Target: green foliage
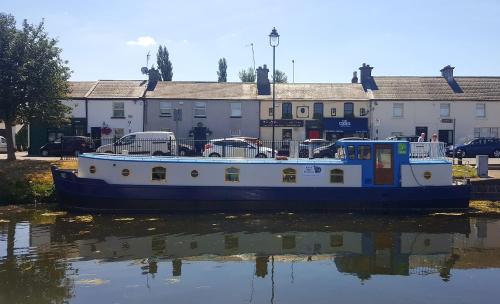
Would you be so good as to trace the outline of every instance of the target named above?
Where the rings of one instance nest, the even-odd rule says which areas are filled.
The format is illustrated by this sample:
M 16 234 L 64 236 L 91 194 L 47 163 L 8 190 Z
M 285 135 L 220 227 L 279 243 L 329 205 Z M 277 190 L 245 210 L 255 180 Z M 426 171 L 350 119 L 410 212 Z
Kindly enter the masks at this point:
M 227 63 L 225 58 L 221 58 L 218 63 L 219 67 L 219 69 L 217 72 L 218 78 L 218 82 L 227 82 Z
M 242 82 L 255 82 L 256 78 L 256 76 L 255 72 L 253 68 L 249 67 L 248 69 L 241 70 L 239 73 L 239 77 Z
M 63 105 L 60 100 L 66 98 L 70 88 L 68 81 L 71 71 L 67 66 L 67 62 L 60 59 L 61 49 L 57 47 L 57 40 L 49 37 L 45 31 L 43 22 L 37 25 L 30 24 L 24 19 L 21 29 L 16 28 L 16 21 L 12 15 L 0 13 L 0 120 L 4 121 L 6 125 L 8 152 L 8 159 L 15 159 L 12 137 L 10 130 L 15 123 L 28 123 L 35 120 L 44 120 L 50 124 L 59 125 L 64 123 L 71 108 Z
M 276 70 L 276 77 L 275 82 L 278 83 L 286 83 L 288 82 L 287 77 L 285 73 L 279 70 Z
M 173 73 L 173 67 L 171 62 L 169 59 L 169 53 L 166 47 L 167 46 L 162 46 L 160 45 L 158 49 L 157 56 L 157 65 L 159 70 L 161 74 L 161 79 L 159 80 L 168 81 L 172 81 Z

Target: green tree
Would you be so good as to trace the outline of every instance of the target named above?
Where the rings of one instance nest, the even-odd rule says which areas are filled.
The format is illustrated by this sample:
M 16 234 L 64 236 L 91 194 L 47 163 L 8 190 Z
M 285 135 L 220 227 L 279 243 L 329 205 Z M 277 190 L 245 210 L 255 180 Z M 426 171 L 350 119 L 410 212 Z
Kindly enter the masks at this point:
M 218 63 L 219 67 L 219 69 L 217 72 L 218 78 L 218 82 L 227 82 L 227 63 L 225 58 L 221 58 Z
M 242 82 L 255 82 L 256 78 L 256 76 L 255 72 L 253 68 L 249 67 L 248 69 L 241 70 L 239 73 L 239 77 Z
M 159 70 L 161 74 L 161 80 L 166 81 L 172 81 L 173 73 L 173 67 L 171 62 L 169 58 L 169 53 L 166 47 L 167 46 L 162 46 L 160 45 L 158 49 L 157 56 L 157 65 Z
M 57 47 L 57 40 L 49 37 L 45 31 L 43 22 L 37 25 L 30 24 L 24 19 L 21 29 L 17 29 L 15 18 L 11 15 L 0 13 L 0 120 L 5 121 L 8 159 L 15 160 L 12 130 L 12 126 L 18 123 L 28 123 L 35 120 L 43 120 L 55 126 L 67 122 L 67 114 L 69 114 L 70 108 L 62 104 L 60 100 L 65 98 L 69 92 L 69 85 L 68 81 L 71 71 L 67 66 L 67 62 L 60 59 L 61 49 Z
M 276 70 L 276 77 L 275 82 L 278 83 L 287 83 L 288 81 L 287 77 L 285 73 L 279 70 Z

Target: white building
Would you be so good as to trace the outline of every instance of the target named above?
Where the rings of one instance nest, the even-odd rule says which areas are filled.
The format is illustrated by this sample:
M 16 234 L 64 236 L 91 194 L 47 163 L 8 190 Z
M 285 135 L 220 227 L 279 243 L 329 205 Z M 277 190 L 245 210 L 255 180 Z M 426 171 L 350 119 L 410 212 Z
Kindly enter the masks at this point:
M 456 143 L 460 144 L 469 139 L 477 137 L 499 137 L 500 119 L 500 77 L 453 77 L 453 67 L 447 66 L 441 70 L 442 77 L 408 77 L 404 76 L 392 77 L 371 77 L 371 66 L 365 65 L 360 68 L 361 72 L 361 81 L 370 99 L 371 117 L 371 137 L 375 139 L 382 139 L 394 135 L 420 135 L 423 131 L 429 140 L 429 135 L 437 134 L 440 141 L 451 144 Z

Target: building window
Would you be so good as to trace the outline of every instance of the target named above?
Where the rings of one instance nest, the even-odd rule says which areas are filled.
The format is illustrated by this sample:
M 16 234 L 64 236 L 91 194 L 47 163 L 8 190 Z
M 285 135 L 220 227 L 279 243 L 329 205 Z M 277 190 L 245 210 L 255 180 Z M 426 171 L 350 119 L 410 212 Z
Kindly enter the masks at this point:
M 485 137 L 489 137 L 498 138 L 499 130 L 500 129 L 496 127 L 492 128 L 487 127 L 483 127 L 481 128 L 474 128 L 474 138 Z
M 231 117 L 234 118 L 238 118 L 242 117 L 242 107 L 241 103 L 232 103 L 230 104 L 231 110 Z
M 314 103 L 313 110 L 313 118 L 316 119 L 322 119 L 324 115 L 323 113 L 324 109 L 324 107 L 323 103 L 317 102 L 319 103 Z
M 394 103 L 393 106 L 393 117 L 395 118 L 399 118 L 403 117 L 404 113 L 404 105 L 401 103 Z
M 165 181 L 166 179 L 166 168 L 162 167 L 156 167 L 152 168 L 152 180 L 155 181 Z
M 93 165 L 89 167 L 89 171 L 91 174 L 95 174 L 96 172 L 96 167 Z
M 124 135 L 124 129 L 122 128 L 114 128 L 113 131 L 114 133 L 114 137 L 117 139 L 119 139 L 123 137 Z
M 341 169 L 332 169 L 330 172 L 330 182 L 333 183 L 344 183 L 344 171 Z
M 333 116 L 331 117 L 336 116 L 336 108 L 331 108 L 331 116 Z
M 268 113 L 271 118 L 273 115 L 273 109 L 271 106 L 268 110 Z
M 477 103 L 476 106 L 476 117 L 481 118 L 485 118 L 486 116 L 486 104 L 482 103 Z
M 113 118 L 125 118 L 124 102 L 113 102 L 112 106 L 113 108 Z
M 206 116 L 206 102 L 195 102 L 194 113 L 194 117 L 197 118 L 205 118 Z
M 366 108 L 360 108 L 360 116 L 366 116 L 367 114 Z
M 160 104 L 160 116 L 163 117 L 172 117 L 172 103 L 170 102 L 161 101 Z
M 287 142 L 292 140 L 292 138 L 293 130 L 291 129 L 282 129 L 282 140 Z
M 440 117 L 450 117 L 450 104 L 448 103 L 441 103 L 440 106 Z
M 128 169 L 123 169 L 121 173 L 123 175 L 121 176 L 128 177 L 130 174 L 130 170 Z
M 358 147 L 358 159 L 361 160 L 370 160 L 371 158 L 371 150 L 370 146 L 366 145 L 361 145 L 359 146 Z
M 238 182 L 240 181 L 239 177 L 240 169 L 234 167 L 230 167 L 225 169 L 225 181 L 228 182 Z
M 283 183 L 296 183 L 296 170 L 292 168 L 285 168 L 287 169 L 283 169 Z
M 351 102 L 347 102 L 345 103 L 344 104 L 344 118 L 349 118 L 354 117 L 354 104 Z
M 291 119 L 293 118 L 292 111 L 292 103 L 287 102 L 282 104 L 282 119 Z

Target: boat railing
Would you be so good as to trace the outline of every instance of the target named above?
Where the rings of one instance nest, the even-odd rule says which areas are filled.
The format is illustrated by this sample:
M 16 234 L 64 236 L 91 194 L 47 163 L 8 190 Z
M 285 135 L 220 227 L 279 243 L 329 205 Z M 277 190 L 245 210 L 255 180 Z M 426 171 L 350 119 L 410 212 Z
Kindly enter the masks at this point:
M 410 159 L 442 159 L 446 158 L 445 143 L 441 142 L 410 142 Z

